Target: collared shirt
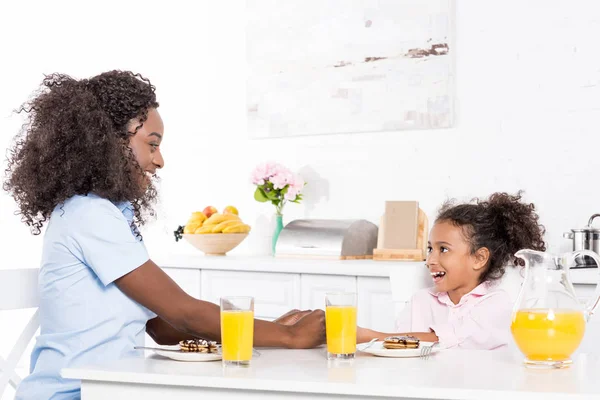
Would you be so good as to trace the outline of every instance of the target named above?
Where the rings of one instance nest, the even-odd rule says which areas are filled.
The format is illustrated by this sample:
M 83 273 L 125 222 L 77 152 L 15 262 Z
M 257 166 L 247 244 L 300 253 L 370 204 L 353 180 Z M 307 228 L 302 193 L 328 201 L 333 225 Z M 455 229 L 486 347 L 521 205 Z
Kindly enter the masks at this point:
M 510 338 L 510 328 L 513 303 L 508 293 L 504 290 L 500 289 L 488 282 L 484 282 L 462 297 L 458 304 L 454 304 L 450 299 L 447 292 L 436 292 L 433 288 L 420 290 L 416 292 L 396 320 L 396 332 L 435 332 L 442 348 L 484 349 L 489 350 L 508 345 Z
M 17 391 L 16 400 L 80 399 L 80 381 L 63 379 L 59 374 L 62 368 L 115 360 L 129 356 L 138 356 L 141 352 L 133 350 L 135 345 L 143 345 L 146 322 L 156 315 L 128 297 L 115 285 L 114 281 L 142 265 L 149 259 L 146 249 L 132 222 L 133 212 L 130 203 L 115 204 L 94 194 L 85 196 L 74 196 L 56 207 L 52 214 L 45 234 L 39 278 L 40 304 L 40 334 L 37 338 L 31 357 L 31 374 L 23 380 Z

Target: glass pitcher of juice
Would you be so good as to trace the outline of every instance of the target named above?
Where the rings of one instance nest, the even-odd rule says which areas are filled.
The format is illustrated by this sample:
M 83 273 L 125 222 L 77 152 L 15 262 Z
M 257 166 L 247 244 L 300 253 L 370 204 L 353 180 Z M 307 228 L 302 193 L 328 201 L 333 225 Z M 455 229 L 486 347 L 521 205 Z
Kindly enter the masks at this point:
M 593 251 L 583 250 L 557 255 L 526 249 L 518 251 L 515 255 L 525 261 L 525 278 L 515 305 L 511 327 L 513 337 L 519 349 L 525 356 L 525 364 L 530 367 L 547 368 L 562 368 L 572 364 L 571 355 L 579 346 L 583 338 L 586 324 L 598 305 L 600 294 L 600 285 L 597 286 L 593 299 L 586 305 L 581 304 L 576 297 L 574 288 L 569 278 L 569 269 L 586 256 L 593 258 L 600 267 L 600 258 Z

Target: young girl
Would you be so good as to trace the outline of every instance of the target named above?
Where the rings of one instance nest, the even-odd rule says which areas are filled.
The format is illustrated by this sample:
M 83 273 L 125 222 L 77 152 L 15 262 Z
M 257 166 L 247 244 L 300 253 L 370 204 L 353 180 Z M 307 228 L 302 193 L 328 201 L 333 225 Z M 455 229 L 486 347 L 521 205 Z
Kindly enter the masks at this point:
M 510 325 L 513 302 L 508 293 L 497 286 L 498 280 L 505 274 L 505 268 L 510 261 L 521 266 L 523 261 L 513 256 L 518 250 L 527 248 L 544 251 L 546 246 L 543 240 L 544 228 L 539 224 L 534 205 L 521 203 L 521 193 L 514 196 L 504 193 L 495 193 L 487 200 L 466 204 L 454 205 L 447 203 L 443 206 L 431 230 L 426 265 L 431 275 L 433 287 L 416 292 L 396 322 L 397 334 L 381 333 L 359 327 L 358 342 L 366 342 L 376 337 L 381 339 L 394 335 L 412 335 L 424 341 L 439 341 L 442 348 L 494 349 L 506 345 L 510 338 Z
M 142 354 L 133 347 L 143 344 L 145 331 L 159 344 L 175 344 L 184 339 L 198 337 L 216 340 L 220 339 L 220 312 L 218 306 L 189 296 L 151 260 L 137 226 L 144 222 L 144 211 L 151 213 L 156 191 L 152 182 L 156 172 L 164 166 L 161 146 L 165 136 L 153 85 L 140 75 L 124 71 L 111 71 L 91 78 L 78 80 L 56 73 L 45 78 L 40 93 L 22 108 L 29 114 L 29 120 L 9 155 L 7 177 L 3 186 L 16 200 L 22 219 L 36 235 L 47 222 L 39 279 L 41 331 L 31 356 L 31 373 L 17 389 L 17 400 L 80 399 L 80 382 L 61 378 L 60 372 L 62 368 L 109 361 Z M 287 314 L 275 323 L 255 320 L 254 345 L 259 346 L 310 348 L 324 343 L 324 313 L 318 311 Z

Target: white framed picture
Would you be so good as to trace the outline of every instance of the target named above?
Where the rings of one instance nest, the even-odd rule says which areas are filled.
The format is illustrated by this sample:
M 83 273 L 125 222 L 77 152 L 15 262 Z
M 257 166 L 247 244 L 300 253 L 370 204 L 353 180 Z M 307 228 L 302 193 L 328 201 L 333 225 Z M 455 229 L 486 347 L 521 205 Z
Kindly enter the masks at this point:
M 445 128 L 453 125 L 454 92 L 453 29 L 454 10 L 452 0 L 247 0 L 247 116 L 249 137 L 254 138 L 287 137 L 291 136 Z

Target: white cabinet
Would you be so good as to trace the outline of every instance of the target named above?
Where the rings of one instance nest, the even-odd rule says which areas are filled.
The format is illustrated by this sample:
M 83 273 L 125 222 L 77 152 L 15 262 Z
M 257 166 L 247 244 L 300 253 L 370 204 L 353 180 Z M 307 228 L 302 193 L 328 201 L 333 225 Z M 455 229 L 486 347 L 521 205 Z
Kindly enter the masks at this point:
M 375 277 L 293 273 L 281 272 L 262 272 L 183 268 L 163 268 L 166 273 L 191 296 L 218 304 L 222 296 L 252 296 L 255 300 L 255 317 L 263 319 L 272 320 L 293 309 L 325 309 L 325 293 L 330 292 L 356 292 L 358 299 L 358 324 L 364 327 L 386 332 L 393 332 L 396 309 L 404 304 L 392 298 L 390 279 L 386 277 Z M 406 293 L 413 293 L 407 287 Z
M 292 309 L 300 307 L 300 274 L 225 271 L 212 270 L 203 270 L 201 280 L 201 299 L 219 304 L 220 298 L 228 296 L 254 296 L 256 318 L 271 320 L 276 318 Z
M 325 309 L 325 295 L 329 292 L 357 292 L 356 277 L 348 276 L 316 275 L 305 274 L 301 274 L 301 309 Z
M 325 303 L 325 293 L 330 292 L 357 292 L 358 319 L 357 323 L 360 326 L 385 332 L 393 332 L 395 317 L 395 307 L 393 302 L 389 278 L 382 277 L 363 277 L 320 275 L 303 275 L 301 277 L 302 309 L 312 309 L 319 308 L 324 309 Z
M 358 306 L 358 325 L 364 327 L 387 333 L 394 331 L 396 308 L 393 302 L 389 278 L 369 277 L 357 277 Z

